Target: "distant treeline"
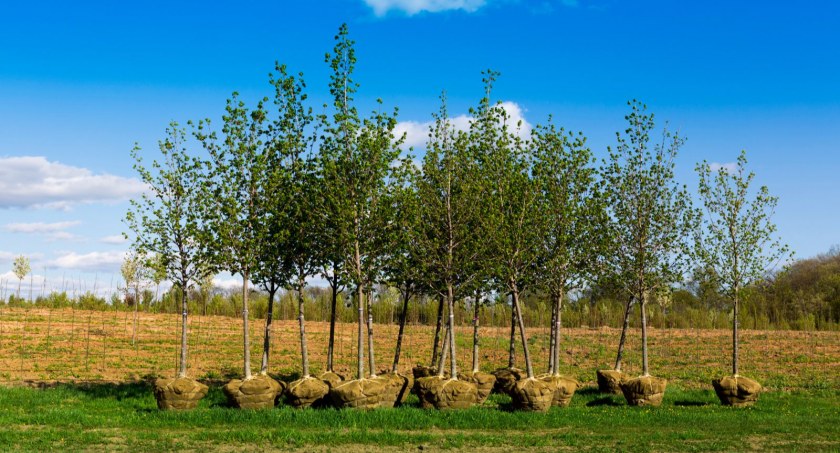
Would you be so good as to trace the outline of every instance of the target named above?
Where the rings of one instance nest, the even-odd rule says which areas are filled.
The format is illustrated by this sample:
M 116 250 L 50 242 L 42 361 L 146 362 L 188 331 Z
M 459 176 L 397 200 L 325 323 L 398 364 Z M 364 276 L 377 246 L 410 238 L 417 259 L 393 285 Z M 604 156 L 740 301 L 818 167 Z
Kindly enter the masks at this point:
M 741 325 L 748 329 L 840 330 L 840 249 L 833 249 L 827 253 L 813 258 L 796 261 L 787 268 L 770 276 L 760 283 L 747 289 L 740 316 Z M 658 328 L 728 328 L 731 324 L 731 304 L 702 278 L 702 272 L 697 272 L 695 277 L 671 293 L 670 300 L 657 300 L 650 305 L 649 324 Z M 617 291 L 596 287 L 574 295 L 563 305 L 562 320 L 564 327 L 621 327 L 625 300 L 621 300 Z M 9 306 L 27 306 L 107 310 L 133 310 L 134 302 L 133 294 L 115 293 L 107 300 L 89 293 L 73 298 L 64 292 L 55 292 L 31 301 L 11 295 L 8 301 Z M 242 310 L 242 298 L 240 290 L 207 289 L 190 291 L 189 310 L 193 315 L 215 315 L 239 317 Z M 372 311 L 376 323 L 398 323 L 401 306 L 397 290 L 381 285 L 374 292 Z M 526 325 L 536 327 L 546 326 L 551 315 L 550 302 L 544 294 L 528 293 L 523 296 L 523 314 Z M 145 289 L 138 309 L 142 312 L 179 313 L 178 289 L 164 292 L 157 297 L 154 289 Z M 307 318 L 314 321 L 329 321 L 330 288 L 308 287 L 304 290 Z M 510 301 L 502 296 L 485 302 L 480 317 L 481 326 L 504 327 L 510 323 Z M 412 298 L 406 321 L 415 324 L 435 324 L 439 300 L 425 296 Z M 278 319 L 295 319 L 297 315 L 297 302 L 292 292 L 280 291 L 276 303 L 274 317 Z M 249 314 L 255 319 L 264 319 L 269 301 L 265 292 L 254 290 L 249 301 Z M 337 319 L 342 322 L 355 322 L 356 311 L 351 305 L 351 294 L 345 290 L 339 296 Z M 472 323 L 471 300 L 459 301 L 455 320 L 460 326 Z M 638 326 L 639 322 L 637 313 L 631 324 Z

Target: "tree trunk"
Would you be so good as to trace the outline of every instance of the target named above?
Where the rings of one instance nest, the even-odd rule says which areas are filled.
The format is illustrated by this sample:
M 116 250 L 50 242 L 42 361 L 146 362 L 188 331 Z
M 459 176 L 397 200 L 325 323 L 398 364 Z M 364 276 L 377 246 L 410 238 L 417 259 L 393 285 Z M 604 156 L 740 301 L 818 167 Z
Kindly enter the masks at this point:
M 269 286 L 268 303 L 265 328 L 263 350 L 260 373 L 262 375 L 266 375 L 267 373 L 270 351 L 271 331 L 271 327 L 273 319 L 273 315 L 274 299 L 277 289 L 273 281 Z
M 431 362 L 431 366 L 436 366 L 438 360 L 440 336 L 440 333 L 443 321 L 444 297 L 443 295 L 439 295 L 439 300 L 435 333 L 434 338 L 432 357 Z
M 439 360 L 435 365 L 437 366 L 438 376 L 443 379 L 445 372 L 444 366 L 448 353 L 448 346 L 450 339 L 450 332 L 448 324 L 444 328 L 445 331 L 443 339 L 442 350 L 440 355 Z
M 182 291 L 182 320 L 181 343 L 179 362 L 179 370 L 178 377 L 186 377 L 187 361 L 187 340 L 188 300 L 186 291 Z M 187 286 L 186 277 L 184 276 L 181 284 L 183 288 Z
M 298 282 L 299 316 L 300 338 L 301 344 L 302 366 L 302 376 L 304 379 L 310 377 L 309 368 L 308 352 L 305 331 L 304 300 L 304 296 L 303 291 L 305 283 L 304 279 L 300 278 Z
M 338 284 L 338 277 L 334 268 L 332 280 L 330 280 L 331 288 L 331 300 L 330 323 L 330 327 L 328 347 L 327 366 L 327 371 L 333 372 L 333 365 L 334 347 L 335 337 L 336 315 L 337 302 Z
M 738 317 L 739 311 L 739 300 L 738 293 L 739 289 L 736 284 L 735 291 L 733 313 L 733 354 L 732 367 L 734 376 L 738 376 L 739 372 L 738 367 L 738 352 L 739 346 L 738 333 L 739 321 Z
M 632 305 L 633 297 L 634 296 L 630 296 L 626 305 L 625 310 L 622 329 L 620 337 L 614 369 L 620 372 L 622 364 L 623 354 L 626 338 L 626 334 L 629 327 L 630 311 Z
M 454 294 L 452 285 L 450 282 L 447 289 L 448 293 L 447 295 L 449 315 L 448 323 L 450 334 L 450 360 L 451 378 L 457 379 L 457 360 L 455 343 L 454 338 L 455 334 L 454 317 Z
M 246 380 L 252 378 L 250 360 L 249 337 L 248 301 L 248 282 L 249 272 L 245 271 L 243 274 L 243 288 L 242 290 L 243 298 L 243 360 L 244 376 Z
M 358 306 L 358 332 L 357 355 L 358 362 L 357 365 L 357 379 L 364 379 L 364 339 L 364 284 L 357 284 L 356 295 Z
M 648 360 L 647 337 L 646 302 L 646 298 L 644 294 L 640 294 L 640 299 L 641 327 L 642 336 L 642 352 L 643 372 L 643 376 L 649 376 Z
M 520 331 L 520 335 L 523 347 L 523 353 L 526 365 L 527 378 L 533 378 L 534 376 L 532 365 L 530 358 L 524 323 L 520 308 L 519 299 L 519 291 L 515 283 L 514 283 L 512 292 L 513 302 L 516 312 L 516 318 L 518 321 Z
M 135 295 L 134 306 L 133 326 L 132 333 L 132 345 L 136 345 L 136 337 L 138 318 L 139 293 L 139 289 L 136 285 L 134 290 Z
M 480 291 L 476 289 L 476 295 L 474 301 L 474 318 L 473 341 L 473 347 L 472 370 L 475 373 L 479 371 L 479 334 L 478 336 L 479 326 L 480 305 L 479 303 L 480 295 Z
M 555 368 L 555 356 L 556 344 L 555 329 L 554 327 L 556 322 L 557 312 L 556 304 L 552 303 L 551 310 L 550 333 L 549 345 L 550 347 L 548 368 L 547 372 L 550 374 L 554 374 Z
M 509 355 L 508 368 L 513 368 L 515 364 L 515 335 L 516 323 L 518 315 L 518 310 L 516 304 L 512 302 L 511 307 L 511 325 L 509 343 Z
M 392 367 L 392 373 L 398 373 L 398 366 L 401 352 L 401 348 L 407 316 L 408 305 L 411 294 L 408 289 L 408 285 L 406 285 L 406 289 L 403 295 L 403 305 L 399 323 L 399 328 L 395 351 L 394 359 Z
M 368 358 L 371 378 L 376 378 L 376 373 L 374 351 L 374 343 L 373 320 L 371 300 L 372 298 L 372 288 L 368 290 L 366 298 L 367 313 L 368 349 Z
M 551 372 L 554 376 L 559 374 L 559 363 L 560 337 L 562 322 L 562 302 L 564 295 L 562 288 L 555 296 L 554 307 L 554 311 L 555 313 L 552 328 L 552 333 L 554 338 L 552 364 L 552 368 Z

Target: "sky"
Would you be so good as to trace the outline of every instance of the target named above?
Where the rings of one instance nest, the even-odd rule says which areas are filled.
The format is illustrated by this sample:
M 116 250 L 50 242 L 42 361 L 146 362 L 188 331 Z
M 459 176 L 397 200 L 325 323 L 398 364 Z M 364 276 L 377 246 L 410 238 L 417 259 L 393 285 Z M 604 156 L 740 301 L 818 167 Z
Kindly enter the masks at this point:
M 545 124 L 550 114 L 556 124 L 585 134 L 596 156 L 603 157 L 621 129 L 630 98 L 643 101 L 658 121 L 688 138 L 677 160 L 677 177 L 693 191 L 696 187 L 695 164 L 704 160 L 726 166 L 745 149 L 757 183 L 781 198 L 774 219 L 781 237 L 800 258 L 813 257 L 838 244 L 840 151 L 840 5 L 834 2 L 695 2 L 606 0 L 328 0 L 324 1 L 167 2 L 7 2 L 0 6 L 0 292 L 17 291 L 18 281 L 10 271 L 15 255 L 31 258 L 33 292 L 58 290 L 107 292 L 120 285 L 119 266 L 128 245 L 122 237 L 128 200 L 142 193 L 129 153 L 136 141 L 150 159 L 169 122 L 220 118 L 226 100 L 234 90 L 250 101 L 272 94 L 266 80 L 276 60 L 305 75 L 313 107 L 328 101 L 328 68 L 323 59 L 340 24 L 347 23 L 358 54 L 355 78 L 362 85 L 356 99 L 362 113 L 373 109 L 379 97 L 387 108 L 399 107 L 399 130 L 408 132 L 408 143 L 421 153 L 425 128 L 445 89 L 452 116 L 466 115 L 482 96 L 481 71 L 491 69 L 501 72 L 492 97 L 527 125 Z M 220 286 L 236 285 L 236 278 L 219 276 Z

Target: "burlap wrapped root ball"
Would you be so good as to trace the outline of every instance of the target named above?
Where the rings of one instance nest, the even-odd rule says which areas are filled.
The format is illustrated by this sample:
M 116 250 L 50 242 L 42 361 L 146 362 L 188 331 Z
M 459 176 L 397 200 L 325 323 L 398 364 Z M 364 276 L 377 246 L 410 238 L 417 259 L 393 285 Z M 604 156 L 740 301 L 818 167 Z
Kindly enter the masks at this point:
M 459 379 L 475 384 L 477 388 L 477 404 L 482 404 L 486 401 L 490 394 L 492 392 L 496 382 L 496 376 L 492 374 L 479 371 L 475 372 L 469 371 L 467 372 L 459 373 Z
M 712 381 L 713 386 L 718 397 L 723 405 L 733 406 L 737 407 L 750 406 L 756 402 L 763 387 L 757 381 L 741 376 L 727 376 L 720 379 L 716 379 Z
M 416 379 L 413 390 L 418 397 L 421 408 L 430 409 L 434 407 L 431 395 L 433 388 L 440 386 L 445 379 L 433 374 L 432 376 L 427 376 Z
M 413 384 L 411 388 L 411 392 L 419 397 L 421 389 L 418 386 L 418 380 L 422 378 L 429 377 L 436 377 L 438 374 L 436 368 L 419 365 L 412 368 L 413 380 Z M 449 371 L 444 370 L 444 377 L 448 379 L 450 375 Z
M 325 382 L 320 379 L 313 377 L 305 377 L 289 384 L 286 390 L 286 400 L 288 404 L 296 408 L 307 408 L 317 404 L 323 403 L 323 399 L 328 395 L 330 388 Z
M 645 376 L 627 380 L 621 383 L 621 389 L 628 404 L 632 406 L 651 406 L 655 407 L 660 406 L 666 389 L 667 381 L 666 379 L 650 376 Z
M 496 378 L 496 379 L 493 391 L 497 393 L 512 395 L 516 383 L 527 375 L 523 370 L 516 368 L 502 368 L 496 370 L 492 373 Z
M 412 373 L 415 380 L 425 377 L 433 376 L 437 375 L 437 370 L 433 367 L 425 366 L 421 365 L 417 365 L 412 369 Z
M 331 388 L 339 384 L 345 380 L 343 376 L 331 371 L 326 371 L 317 377 L 321 380 Z
M 475 384 L 465 381 L 456 379 L 424 378 L 427 379 L 425 397 L 429 404 L 433 407 L 440 410 L 457 409 L 466 409 L 471 407 L 477 403 L 478 397 L 478 390 Z
M 373 409 L 379 407 L 382 396 L 388 390 L 386 381 L 382 379 L 361 379 L 345 381 L 330 389 L 329 395 L 331 400 L 336 407 L 341 408 Z
M 223 391 L 227 398 L 229 404 L 234 407 L 242 409 L 262 409 L 273 408 L 277 394 L 282 391 L 282 385 L 267 375 L 257 375 L 249 379 L 243 380 L 235 379 L 229 382 L 223 387 Z
M 628 376 L 619 371 L 613 370 L 597 370 L 596 375 L 599 391 L 600 393 L 614 394 L 618 395 L 622 394 L 621 383 L 628 379 Z
M 513 389 L 510 394 L 512 401 L 513 407 L 518 410 L 544 412 L 550 408 L 554 397 L 555 389 L 554 385 L 541 379 L 531 378 L 526 378 L 516 382 Z
M 380 403 L 381 407 L 396 407 L 404 403 L 414 384 L 414 378 L 410 375 L 404 375 L 400 373 L 395 373 L 387 371 L 382 371 L 378 377 L 387 380 L 390 387 L 391 391 L 387 393 L 387 401 L 384 397 Z M 390 401 L 392 397 L 394 401 Z
M 554 395 L 552 401 L 552 406 L 557 407 L 568 407 L 570 404 L 575 392 L 579 386 L 578 381 L 569 377 L 558 375 L 549 375 L 545 376 L 541 376 L 540 379 L 548 383 L 554 387 Z
M 195 380 L 184 377 L 180 377 L 173 379 L 157 379 L 154 383 L 154 393 L 159 410 L 186 410 L 195 408 L 200 400 L 205 396 L 208 390 L 207 386 Z

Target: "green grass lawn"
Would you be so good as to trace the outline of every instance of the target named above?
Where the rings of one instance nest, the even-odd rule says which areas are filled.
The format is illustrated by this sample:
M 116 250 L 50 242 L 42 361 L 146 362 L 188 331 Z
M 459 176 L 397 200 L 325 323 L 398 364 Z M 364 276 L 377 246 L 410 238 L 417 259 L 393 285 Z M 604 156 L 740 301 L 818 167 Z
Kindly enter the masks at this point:
M 283 407 L 265 411 L 244 411 L 227 408 L 219 387 L 215 385 L 197 410 L 179 413 L 158 411 L 149 386 L 140 384 L 65 385 L 50 389 L 0 388 L 0 449 L 11 451 L 80 450 L 139 451 L 184 450 L 200 451 L 253 451 L 298 449 L 308 451 L 366 451 L 464 449 L 475 451 L 565 450 L 626 451 L 743 451 L 747 450 L 840 451 L 840 390 L 764 393 L 755 408 L 738 409 L 721 407 L 712 391 L 684 391 L 670 386 L 661 408 L 628 408 L 621 397 L 602 396 L 589 387 L 578 392 L 569 408 L 553 409 L 547 414 L 510 412 L 508 397 L 493 395 L 485 406 L 465 411 L 447 412 L 420 409 L 413 406 L 369 412 L 331 409 L 299 410 Z

